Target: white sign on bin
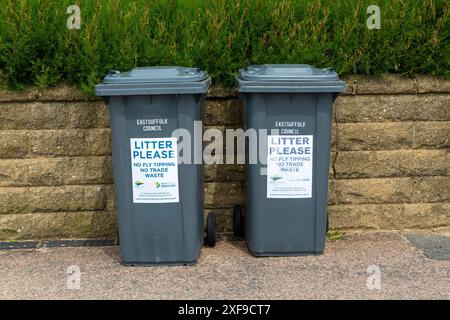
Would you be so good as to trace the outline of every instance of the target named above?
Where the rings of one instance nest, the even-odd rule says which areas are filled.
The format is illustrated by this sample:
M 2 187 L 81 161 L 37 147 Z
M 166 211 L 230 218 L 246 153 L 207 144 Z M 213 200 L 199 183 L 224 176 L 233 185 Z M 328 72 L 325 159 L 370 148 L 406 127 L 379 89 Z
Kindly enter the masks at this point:
M 130 138 L 131 154 L 132 184 L 133 184 L 133 203 L 170 203 L 179 202 L 178 160 L 177 145 L 177 138 L 172 137 L 168 138 Z
M 312 179 L 313 157 L 313 135 L 269 135 L 268 140 L 267 182 L 267 198 L 312 198 Z

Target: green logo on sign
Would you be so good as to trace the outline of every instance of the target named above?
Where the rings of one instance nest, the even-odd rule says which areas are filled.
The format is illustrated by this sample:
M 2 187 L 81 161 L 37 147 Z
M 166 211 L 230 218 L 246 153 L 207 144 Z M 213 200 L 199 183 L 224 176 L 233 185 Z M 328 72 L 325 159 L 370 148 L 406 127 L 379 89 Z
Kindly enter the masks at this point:
M 135 184 L 136 187 L 138 187 L 144 184 L 144 182 L 140 181 L 136 181 Z

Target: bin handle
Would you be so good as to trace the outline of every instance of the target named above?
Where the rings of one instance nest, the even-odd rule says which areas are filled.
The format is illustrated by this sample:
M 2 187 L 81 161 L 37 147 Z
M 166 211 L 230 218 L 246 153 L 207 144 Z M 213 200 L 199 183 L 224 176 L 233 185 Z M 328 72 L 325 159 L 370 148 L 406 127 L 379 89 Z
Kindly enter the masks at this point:
M 116 77 L 120 75 L 120 71 L 116 70 L 109 70 L 108 72 L 108 76 L 112 77 Z
M 335 72 L 334 68 L 330 67 L 326 67 L 328 68 L 324 68 L 322 69 L 323 73 L 327 74 L 331 74 L 331 73 Z
M 188 68 L 184 69 L 184 73 L 191 75 L 194 75 L 200 73 L 200 69 L 195 67 L 193 68 Z
M 259 70 L 259 68 L 247 66 L 246 68 L 245 66 L 245 72 L 252 74 L 257 73 Z

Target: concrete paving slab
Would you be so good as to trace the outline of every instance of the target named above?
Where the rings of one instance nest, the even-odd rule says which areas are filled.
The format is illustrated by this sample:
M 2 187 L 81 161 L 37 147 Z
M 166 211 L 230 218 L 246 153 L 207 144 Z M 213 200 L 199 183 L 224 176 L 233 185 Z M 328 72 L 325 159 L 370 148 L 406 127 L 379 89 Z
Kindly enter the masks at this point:
M 450 260 L 450 237 L 442 235 L 428 234 L 407 234 L 406 237 L 411 243 L 425 254 L 428 258 L 436 260 Z
M 215 248 L 203 248 L 199 263 L 194 266 L 160 267 L 122 267 L 118 247 L 76 247 L 6 250 L 0 251 L 0 299 L 450 299 L 450 261 L 438 261 L 427 258 L 404 237 L 393 233 L 370 233 L 345 236 L 343 240 L 328 242 L 324 255 L 316 256 L 255 258 L 250 255 L 243 241 L 220 240 Z M 80 286 L 78 290 L 68 288 L 67 282 L 74 288 L 74 283 L 67 272 L 70 266 L 78 266 L 81 272 Z

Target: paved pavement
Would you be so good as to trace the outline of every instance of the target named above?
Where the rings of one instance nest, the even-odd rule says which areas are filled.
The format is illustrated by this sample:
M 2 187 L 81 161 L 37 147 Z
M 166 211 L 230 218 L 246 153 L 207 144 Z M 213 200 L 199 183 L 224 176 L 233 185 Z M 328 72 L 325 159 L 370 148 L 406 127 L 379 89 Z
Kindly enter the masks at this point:
M 249 254 L 243 241 L 220 240 L 215 248 L 203 248 L 200 261 L 196 266 L 162 267 L 124 267 L 120 265 L 118 247 L 91 247 L 0 250 L 0 299 L 392 299 L 396 298 L 405 299 L 450 299 L 450 261 L 430 260 L 401 235 L 392 233 L 373 233 L 348 235 L 342 240 L 327 243 L 326 251 L 322 256 L 254 258 Z M 67 288 L 67 267 L 77 265 L 81 269 L 80 290 L 75 290 Z M 369 289 L 367 285 L 368 279 L 372 287 L 378 283 L 374 278 L 377 274 L 379 267 L 381 289 Z M 69 281 L 72 286 L 77 284 Z

